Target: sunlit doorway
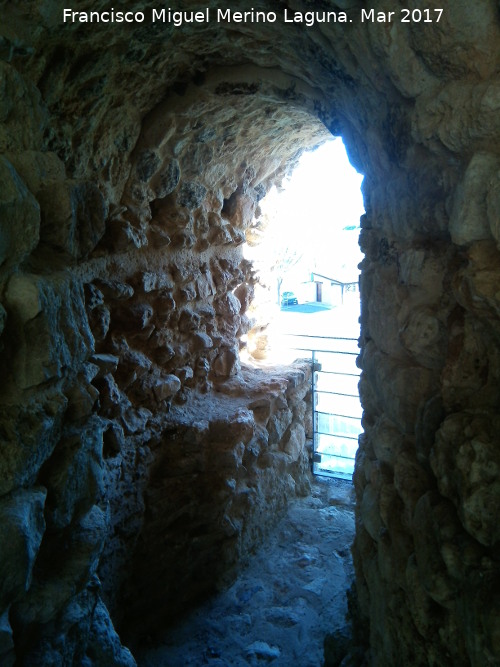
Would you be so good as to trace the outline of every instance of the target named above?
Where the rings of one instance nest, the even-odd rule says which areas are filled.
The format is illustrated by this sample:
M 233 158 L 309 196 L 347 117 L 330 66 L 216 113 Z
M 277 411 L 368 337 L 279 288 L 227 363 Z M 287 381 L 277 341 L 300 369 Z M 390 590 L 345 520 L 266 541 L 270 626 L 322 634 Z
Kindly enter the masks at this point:
M 269 323 L 265 327 L 266 356 L 269 362 L 288 363 L 299 356 L 310 355 L 314 367 L 313 400 L 313 469 L 315 473 L 351 479 L 361 426 L 361 410 L 358 391 L 359 370 L 355 364 L 358 351 L 360 303 L 358 266 L 363 257 L 359 247 L 360 218 L 364 211 L 361 189 L 362 176 L 350 164 L 341 137 L 323 144 L 315 150 L 303 154 L 292 174 L 262 200 L 253 239 L 245 249 L 245 256 L 251 260 L 259 275 L 260 289 L 257 299 L 260 317 Z

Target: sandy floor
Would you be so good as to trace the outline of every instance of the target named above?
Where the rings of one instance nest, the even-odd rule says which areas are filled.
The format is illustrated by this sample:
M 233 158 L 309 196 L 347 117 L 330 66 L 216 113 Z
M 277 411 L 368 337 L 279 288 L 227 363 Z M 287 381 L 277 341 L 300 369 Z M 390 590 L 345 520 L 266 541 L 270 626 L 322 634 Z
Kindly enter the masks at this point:
M 134 654 L 140 667 L 240 667 L 269 664 L 275 667 L 321 667 L 324 659 L 323 643 L 326 634 L 343 629 L 347 607 L 345 594 L 352 581 L 353 574 L 350 548 L 354 535 L 353 492 L 351 483 L 325 478 L 314 478 L 311 496 L 290 504 L 288 513 L 278 524 L 266 544 L 261 547 L 230 589 L 210 600 L 176 627 L 169 630 L 159 645 L 146 647 Z

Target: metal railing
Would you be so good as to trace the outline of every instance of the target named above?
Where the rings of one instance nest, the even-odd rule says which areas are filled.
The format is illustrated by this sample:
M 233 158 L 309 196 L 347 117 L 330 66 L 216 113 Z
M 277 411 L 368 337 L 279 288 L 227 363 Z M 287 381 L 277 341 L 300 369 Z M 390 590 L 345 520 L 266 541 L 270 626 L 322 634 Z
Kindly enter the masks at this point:
M 315 474 L 347 479 L 351 479 L 354 469 L 354 462 L 358 444 L 358 438 L 362 431 L 361 421 L 362 411 L 359 399 L 358 384 L 360 372 L 356 365 L 356 359 L 359 353 L 357 338 L 330 337 L 305 334 L 283 334 L 300 340 L 301 345 L 291 345 L 290 349 L 310 352 L 312 364 L 312 378 L 313 470 Z

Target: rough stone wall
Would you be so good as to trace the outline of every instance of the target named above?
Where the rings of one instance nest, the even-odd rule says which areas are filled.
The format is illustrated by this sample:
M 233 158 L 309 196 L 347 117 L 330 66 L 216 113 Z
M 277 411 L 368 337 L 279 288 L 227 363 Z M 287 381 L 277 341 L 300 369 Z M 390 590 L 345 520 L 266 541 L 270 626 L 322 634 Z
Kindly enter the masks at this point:
M 303 147 L 324 137 L 325 127 L 310 120 L 308 110 L 297 109 L 287 143 L 266 151 L 256 139 L 262 131 L 279 135 L 290 122 L 289 105 L 280 104 L 263 120 L 259 95 L 249 100 L 216 73 L 204 94 L 175 94 L 145 117 L 131 152 L 117 170 L 122 177 L 111 184 L 91 171 L 86 178 L 75 175 L 43 139 L 50 135 L 50 114 L 36 87 L 9 63 L 2 63 L 3 98 L 1 220 L 2 322 L 1 480 L 2 664 L 133 664 L 133 658 L 115 634 L 108 609 L 129 637 L 149 634 L 205 593 L 229 581 L 237 565 L 257 545 L 292 495 L 307 493 L 309 468 L 305 429 L 310 406 L 310 369 L 306 366 L 266 373 L 240 368 L 238 339 L 252 324 L 245 313 L 252 298 L 254 277 L 240 250 L 269 177 L 276 177 Z
M 364 408 L 364 430 L 356 463 L 357 527 L 354 550 L 359 603 L 368 622 L 370 651 L 374 665 L 495 665 L 500 663 L 498 585 L 499 442 L 496 427 L 499 393 L 497 288 L 499 273 L 498 235 L 499 203 L 498 82 L 493 72 L 498 65 L 500 39 L 498 9 L 493 3 L 483 3 L 473 11 L 453 5 L 445 16 L 446 48 L 436 46 L 437 28 L 427 32 L 414 26 L 409 35 L 412 49 L 424 54 L 425 77 L 413 78 L 405 63 L 405 81 L 398 72 L 408 47 L 394 39 L 378 45 L 379 63 L 409 101 L 393 107 L 390 127 L 378 129 L 389 133 L 364 186 L 366 214 L 362 220 L 361 245 L 366 257 L 362 266 L 362 341 L 360 394 Z
M 310 395 L 311 376 L 309 365 L 297 363 L 296 367 L 260 373 L 246 370 L 217 397 L 198 396 L 188 404 L 173 409 L 171 424 L 157 440 L 149 442 L 147 483 L 144 493 L 145 514 L 138 516 L 142 524 L 138 540 L 127 508 L 120 508 L 120 501 L 128 491 L 129 483 L 110 475 L 110 498 L 116 498 L 115 529 L 103 556 L 100 571 L 114 616 L 128 641 L 151 635 L 171 622 L 196 601 L 232 581 L 237 568 L 262 541 L 273 522 L 271 517 L 280 515 L 290 497 L 308 494 L 310 461 L 304 446 L 306 416 L 311 412 Z M 121 562 L 116 553 L 130 554 L 132 545 L 134 549 L 133 563 Z
M 396 12 L 393 23 L 360 22 L 361 2 L 344 0 L 334 4 L 348 11 L 353 23 L 281 26 L 268 25 L 131 26 L 119 31 L 61 25 L 59 15 L 45 3 L 27 2 L 10 9 L 0 44 L 0 294 L 1 393 L 0 506 L 0 656 L 2 663 L 34 664 L 134 664 L 114 632 L 106 606 L 131 610 L 119 620 L 128 632 L 134 616 L 147 611 L 134 601 L 133 579 L 151 590 L 150 573 L 168 586 L 168 565 L 178 566 L 172 551 L 164 564 L 158 558 L 163 533 L 196 566 L 221 575 L 260 538 L 263 507 L 282 508 L 288 493 L 303 490 L 304 449 L 301 428 L 306 378 L 280 372 L 271 388 L 239 367 L 237 339 L 251 325 L 246 314 L 255 278 L 241 258 L 241 246 L 260 197 L 306 147 L 324 138 L 326 128 L 343 136 L 353 163 L 363 172 L 366 215 L 362 221 L 361 399 L 366 412 L 355 476 L 358 503 L 355 554 L 360 625 L 368 630 L 369 660 L 373 665 L 494 665 L 500 663 L 498 530 L 499 276 L 499 9 L 494 0 L 473 3 L 443 1 L 440 23 L 402 23 L 398 2 L 377 3 L 377 9 Z M 206 586 L 193 578 L 176 599 L 187 604 Z M 153 609 L 168 621 L 169 610 L 155 600 Z M 239 523 L 248 503 L 254 508 L 248 524 Z M 310 9 L 309 3 L 292 0 L 289 9 Z

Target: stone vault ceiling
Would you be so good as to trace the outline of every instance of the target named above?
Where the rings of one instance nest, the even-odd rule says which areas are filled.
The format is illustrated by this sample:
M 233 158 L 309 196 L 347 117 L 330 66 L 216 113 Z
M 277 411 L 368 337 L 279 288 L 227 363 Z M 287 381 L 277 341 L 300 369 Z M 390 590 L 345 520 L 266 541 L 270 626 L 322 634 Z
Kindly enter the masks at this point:
M 0 2 L 0 483 L 0 663 L 8 665 L 134 665 L 134 658 L 121 642 L 135 641 L 217 584 L 223 585 L 294 495 L 308 491 L 307 435 L 310 430 L 310 368 L 300 365 L 265 373 L 240 364 L 242 334 L 253 332 L 252 301 L 258 278 L 241 254 L 246 235 L 258 223 L 260 199 L 295 163 L 301 152 L 334 133 L 343 136 L 352 164 L 365 175 L 363 191 L 360 358 L 364 432 L 356 464 L 357 527 L 354 548 L 358 633 L 373 666 L 495 666 L 500 660 L 498 525 L 500 450 L 498 445 L 500 284 L 500 9 L 495 0 L 414 2 L 341 0 L 239 3 L 238 9 L 271 12 L 345 12 L 346 22 L 300 23 L 238 21 L 175 25 L 147 20 L 123 25 L 63 21 L 63 0 Z M 186 1 L 175 6 L 181 11 L 228 9 L 221 1 L 200 6 Z M 109 2 L 79 1 L 78 12 L 109 11 Z M 149 16 L 158 4 L 127 1 L 126 9 Z M 370 9 L 391 21 L 361 19 Z

